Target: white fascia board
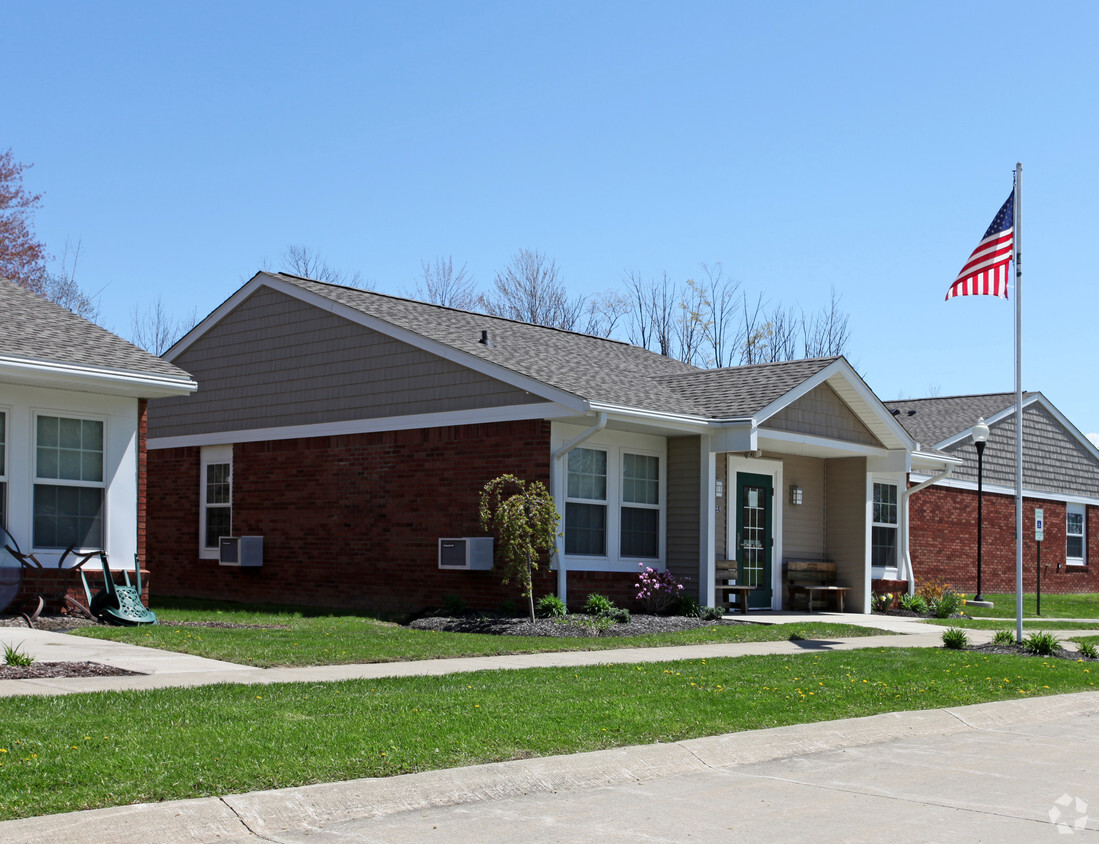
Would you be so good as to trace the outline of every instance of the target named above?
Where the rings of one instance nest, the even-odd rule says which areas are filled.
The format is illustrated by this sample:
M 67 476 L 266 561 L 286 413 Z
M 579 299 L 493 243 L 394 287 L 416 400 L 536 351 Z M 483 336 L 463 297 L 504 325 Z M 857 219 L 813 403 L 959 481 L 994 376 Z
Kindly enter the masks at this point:
M 947 455 L 933 454 L 920 451 L 912 452 L 911 464 L 913 472 L 929 471 L 928 477 L 950 466 L 959 466 L 965 463 L 963 459 Z
M 1024 488 L 1023 493 L 1024 498 L 1099 506 L 1099 498 L 1096 498 L 1058 493 L 1043 490 Z M 977 482 L 947 478 L 933 485 L 935 487 L 944 487 L 967 490 L 977 492 Z M 997 494 L 1015 497 L 1015 488 L 997 485 L 990 485 L 986 483 L 983 487 L 983 493 Z M 932 475 L 912 473 L 909 480 L 914 483 L 929 479 Z
M 599 402 L 591 402 L 587 404 L 590 411 L 599 412 L 606 412 L 610 416 L 633 420 L 650 421 L 655 424 L 666 425 L 676 425 L 696 431 L 713 424 L 713 420 L 703 416 L 665 412 L 615 405 Z
M 308 304 L 472 370 L 552 402 L 570 407 L 575 411 L 584 412 L 588 410 L 587 403 L 578 396 L 548 385 L 538 380 L 477 357 L 332 300 L 262 272 L 254 277 L 178 343 L 164 356 L 170 362 L 260 286 L 265 286 Z
M 0 381 L 37 386 L 139 398 L 157 398 L 190 394 L 198 388 L 193 380 L 186 378 L 41 360 L 0 356 Z
M 573 409 L 550 403 L 544 403 L 400 416 L 303 425 L 211 432 L 212 433 L 149 438 L 147 446 L 150 450 L 173 448 L 296 439 L 324 436 L 333 436 L 514 421 L 572 417 L 576 415 Z

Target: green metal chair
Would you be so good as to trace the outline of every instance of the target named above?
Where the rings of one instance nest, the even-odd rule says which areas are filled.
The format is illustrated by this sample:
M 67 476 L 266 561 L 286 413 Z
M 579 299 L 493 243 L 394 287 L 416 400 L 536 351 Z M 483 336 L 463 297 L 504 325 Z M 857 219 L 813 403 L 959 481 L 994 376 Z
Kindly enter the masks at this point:
M 107 555 L 101 550 L 84 555 L 87 557 L 98 556 L 102 566 L 104 578 L 104 588 L 93 596 L 84 571 L 80 571 L 91 612 L 101 621 L 112 624 L 130 626 L 157 623 L 156 614 L 143 605 L 140 597 L 142 589 L 140 567 L 136 553 L 134 559 L 136 578 L 136 587 L 131 584 L 128 571 L 123 570 L 125 586 L 116 584 L 110 570 Z

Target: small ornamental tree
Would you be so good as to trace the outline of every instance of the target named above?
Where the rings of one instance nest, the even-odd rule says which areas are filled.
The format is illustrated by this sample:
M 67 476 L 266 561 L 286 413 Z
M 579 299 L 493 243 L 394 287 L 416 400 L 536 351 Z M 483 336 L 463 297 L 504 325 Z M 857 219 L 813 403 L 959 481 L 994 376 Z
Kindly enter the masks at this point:
M 533 594 L 533 572 L 537 569 L 539 560 L 555 551 L 560 518 L 553 500 L 544 485 L 537 481 L 525 482 L 510 474 L 505 474 L 488 482 L 483 489 L 479 511 L 482 528 L 496 535 L 496 552 L 504 567 L 503 583 L 507 585 L 512 577 L 517 578 L 522 588 L 522 594 L 528 599 L 530 620 L 535 621 Z

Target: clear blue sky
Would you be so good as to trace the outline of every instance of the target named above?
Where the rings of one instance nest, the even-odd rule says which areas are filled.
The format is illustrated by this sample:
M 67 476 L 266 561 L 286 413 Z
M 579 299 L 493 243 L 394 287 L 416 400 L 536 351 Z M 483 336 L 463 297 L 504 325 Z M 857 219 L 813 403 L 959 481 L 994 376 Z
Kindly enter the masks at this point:
M 882 399 L 1013 390 L 1013 304 L 982 296 L 944 302 L 945 291 L 1010 190 L 1015 161 L 1023 162 L 1024 389 L 1040 390 L 1085 433 L 1099 432 L 1099 391 L 1089 363 L 1099 299 L 1092 253 L 1099 180 L 1099 3 L 704 2 L 94 2 L 4 1 L 3 147 L 34 167 L 24 175 L 28 188 L 45 193 L 36 232 L 58 256 L 68 240 L 83 244 L 77 281 L 100 297 L 104 325 L 128 336 L 133 310 L 158 298 L 174 313 L 209 312 L 289 244 L 303 244 L 388 293 L 414 289 L 423 260 L 449 254 L 485 287 L 519 248 L 539 249 L 555 259 L 572 294 L 616 287 L 626 269 L 683 280 L 717 260 L 747 289 L 811 311 L 825 304 L 834 285 L 851 317 L 850 359 Z

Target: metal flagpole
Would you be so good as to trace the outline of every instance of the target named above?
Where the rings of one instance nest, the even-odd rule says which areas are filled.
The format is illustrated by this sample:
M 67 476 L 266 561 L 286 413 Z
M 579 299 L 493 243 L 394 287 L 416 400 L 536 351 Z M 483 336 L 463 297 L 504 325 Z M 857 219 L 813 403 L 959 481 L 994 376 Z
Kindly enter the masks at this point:
M 1017 162 L 1015 174 L 1013 225 L 1014 258 L 1016 279 L 1015 288 L 1015 372 L 1016 406 L 1015 410 L 1016 428 L 1016 489 L 1015 510 L 1016 532 L 1016 618 L 1017 640 L 1020 644 L 1023 640 L 1022 613 L 1023 597 L 1023 525 L 1022 512 L 1023 468 L 1022 367 L 1021 335 L 1022 319 L 1021 286 L 1022 273 L 1021 266 L 1021 182 L 1022 164 Z

